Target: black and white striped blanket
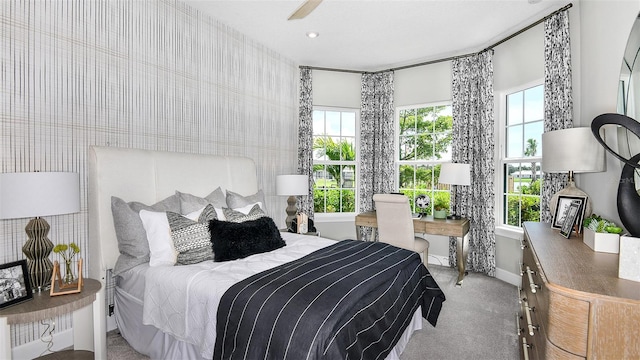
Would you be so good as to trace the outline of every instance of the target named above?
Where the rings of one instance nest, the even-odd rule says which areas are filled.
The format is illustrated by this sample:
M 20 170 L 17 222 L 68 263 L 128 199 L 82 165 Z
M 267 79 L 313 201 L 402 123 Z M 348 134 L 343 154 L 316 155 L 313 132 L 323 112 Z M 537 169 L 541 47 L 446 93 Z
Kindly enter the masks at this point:
M 223 295 L 217 312 L 217 334 L 213 359 L 289 359 L 293 360 L 314 359 L 384 359 L 397 342 L 418 306 L 422 306 L 422 316 L 435 326 L 445 296 L 416 253 L 381 243 L 346 240 L 316 251 L 300 259 L 257 274 L 234 285 Z

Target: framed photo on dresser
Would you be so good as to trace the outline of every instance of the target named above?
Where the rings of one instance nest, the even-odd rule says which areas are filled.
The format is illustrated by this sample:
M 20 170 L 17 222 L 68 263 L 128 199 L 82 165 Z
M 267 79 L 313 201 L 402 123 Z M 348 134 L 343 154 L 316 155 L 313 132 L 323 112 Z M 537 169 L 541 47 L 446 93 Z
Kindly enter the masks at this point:
M 565 223 L 570 212 L 571 207 L 577 207 L 576 213 L 572 217 L 571 223 L 566 225 L 573 229 L 573 225 L 577 225 L 577 232 L 581 232 L 581 227 L 588 198 L 587 196 L 571 195 L 559 195 L 557 201 L 556 208 L 553 217 L 551 227 L 557 229 L 562 230 L 565 226 Z

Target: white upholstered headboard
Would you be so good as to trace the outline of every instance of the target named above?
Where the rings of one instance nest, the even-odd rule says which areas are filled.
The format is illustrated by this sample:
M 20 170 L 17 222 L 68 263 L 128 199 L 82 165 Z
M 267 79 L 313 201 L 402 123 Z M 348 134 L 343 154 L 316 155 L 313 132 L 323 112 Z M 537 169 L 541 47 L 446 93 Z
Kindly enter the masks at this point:
M 116 196 L 128 202 L 137 201 L 151 205 L 175 193 L 176 190 L 204 197 L 220 186 L 224 190 L 231 190 L 242 195 L 250 195 L 258 191 L 255 163 L 250 158 L 206 155 L 92 146 L 89 150 L 89 186 L 88 190 L 89 222 L 89 276 L 104 282 L 106 270 L 113 268 L 118 257 L 119 253 L 111 209 L 111 197 Z

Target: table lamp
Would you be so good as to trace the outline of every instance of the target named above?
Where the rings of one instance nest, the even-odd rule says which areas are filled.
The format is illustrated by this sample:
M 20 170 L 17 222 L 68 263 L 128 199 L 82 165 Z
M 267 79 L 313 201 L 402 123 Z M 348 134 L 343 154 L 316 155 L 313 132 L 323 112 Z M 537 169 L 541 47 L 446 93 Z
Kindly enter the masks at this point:
M 471 184 L 470 179 L 470 164 L 454 163 L 442 163 L 441 166 L 438 182 L 442 184 L 448 184 L 458 186 L 467 186 Z M 457 209 L 455 209 L 454 214 L 448 216 L 447 219 L 461 219 L 461 216 L 457 214 Z M 455 204 L 455 198 L 451 199 L 451 204 Z M 454 194 L 456 192 L 451 192 Z
M 297 201 L 296 196 L 303 196 L 308 195 L 309 189 L 309 179 L 307 175 L 278 175 L 276 178 L 276 194 L 282 196 L 289 196 L 287 202 L 288 205 L 286 209 L 287 217 L 285 221 L 287 229 L 291 229 L 291 224 L 297 213 Z
M 550 200 L 549 206 L 551 214 L 555 214 L 558 196 L 588 196 L 585 192 L 575 186 L 574 177 L 574 173 L 602 172 L 606 170 L 605 163 L 604 148 L 598 143 L 589 127 L 581 127 L 577 128 L 570 128 L 546 132 L 542 134 L 542 162 L 541 166 L 543 173 L 568 173 L 568 186 L 554 194 Z M 591 216 L 592 211 L 592 207 L 590 202 L 586 200 L 585 217 Z
M 27 258 L 28 274 L 32 289 L 40 291 L 46 289 L 50 284 L 53 266 L 48 257 L 54 246 L 47 236 L 51 226 L 41 216 L 60 215 L 78 212 L 80 208 L 79 173 L 61 172 L 25 172 L 23 173 L 0 173 L 0 219 L 7 219 L 32 218 L 25 227 L 28 239 L 22 249 Z

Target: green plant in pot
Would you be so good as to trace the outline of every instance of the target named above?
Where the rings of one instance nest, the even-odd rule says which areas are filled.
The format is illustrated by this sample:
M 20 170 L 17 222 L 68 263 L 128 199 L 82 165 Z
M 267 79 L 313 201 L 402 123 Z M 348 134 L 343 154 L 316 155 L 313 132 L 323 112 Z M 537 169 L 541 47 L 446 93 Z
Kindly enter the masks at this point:
M 73 272 L 72 266 L 72 261 L 76 254 L 80 253 L 80 247 L 75 243 L 73 242 L 68 245 L 66 244 L 59 244 L 54 247 L 53 252 L 61 255 L 64 260 L 65 264 L 65 269 L 64 284 L 71 284 L 75 282 L 75 276 Z
M 619 234 L 624 230 L 620 227 L 619 227 L 614 223 L 595 214 L 592 214 L 591 216 L 583 220 L 583 226 L 597 233 L 606 233 Z
M 436 196 L 434 200 L 434 212 L 433 217 L 436 219 L 446 219 L 449 208 L 449 204 L 447 200 L 442 196 Z

